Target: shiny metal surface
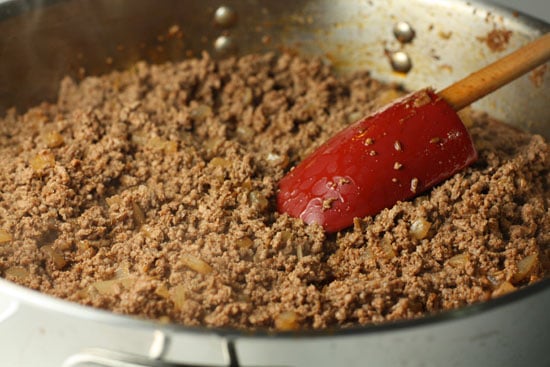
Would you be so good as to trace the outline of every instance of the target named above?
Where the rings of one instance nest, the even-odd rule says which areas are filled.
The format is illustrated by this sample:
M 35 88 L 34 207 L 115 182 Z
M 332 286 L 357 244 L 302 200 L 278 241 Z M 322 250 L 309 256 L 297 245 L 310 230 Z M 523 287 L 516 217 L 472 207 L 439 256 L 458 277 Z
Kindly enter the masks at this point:
M 358 366 L 434 366 L 548 366 L 550 359 L 547 349 L 547 341 L 550 337 L 550 321 L 547 316 L 550 302 L 550 280 L 489 302 L 422 319 L 337 332 L 291 334 L 242 333 L 225 330 L 192 329 L 135 319 L 85 307 L 49 297 L 0 279 L 0 339 L 11 344 L 0 343 L 3 362 L 10 366 L 55 366 L 74 367 L 155 366 Z M 163 334 L 163 351 L 160 358 L 149 353 L 158 345 L 159 332 Z
M 3 36 L 0 40 L 1 71 L 8 76 L 0 86 L 0 111 L 14 105 L 24 108 L 47 97 L 53 99 L 57 90 L 57 81 L 66 74 L 76 76 L 101 73 L 114 68 L 124 68 L 141 59 L 157 62 L 179 59 L 198 54 L 203 48 L 215 54 L 215 46 L 226 51 L 229 38 L 233 49 L 243 53 L 255 51 L 275 50 L 281 47 L 324 58 L 342 72 L 368 68 L 378 78 L 399 83 L 412 90 L 428 86 L 442 88 L 549 30 L 548 24 L 493 6 L 474 1 L 427 0 L 355 1 L 344 0 L 290 1 L 229 0 L 222 2 L 215 0 L 191 1 L 163 0 L 161 7 L 156 0 L 111 1 L 107 0 L 46 0 L 42 1 L 4 1 L 0 9 L 0 31 Z M 548 72 L 540 72 L 538 79 L 528 75 L 477 103 L 474 107 L 490 112 L 497 117 L 550 138 L 541 117 L 546 115 L 549 102 L 550 77 Z M 406 52 L 414 66 L 407 74 L 393 72 L 388 55 L 397 51 Z M 214 20 L 216 10 L 221 6 L 230 7 L 240 19 L 229 29 L 220 29 Z M 398 21 L 408 22 L 415 30 L 414 42 L 402 44 L 394 37 L 392 27 Z M 490 49 L 486 41 L 493 30 L 511 32 L 509 40 L 501 50 Z M 169 30 L 175 24 L 181 29 L 181 37 L 170 37 Z M 12 16 L 23 11 L 26 16 Z
M 234 9 L 228 6 L 221 6 L 215 10 L 214 15 L 214 20 L 217 25 L 221 27 L 227 28 L 232 26 L 236 23 L 237 19 L 237 14 Z
M 407 22 L 403 21 L 399 21 L 394 25 L 393 30 L 394 35 L 396 39 L 400 42 L 404 43 L 408 43 L 412 41 L 414 37 L 415 33 L 415 32 L 412 26 Z
M 410 56 L 406 52 L 402 51 L 396 51 L 388 54 L 391 65 L 394 71 L 404 73 L 408 73 L 412 68 L 413 64 Z
M 76 366 L 80 363 L 101 361 L 107 366 L 108 361 L 117 360 L 144 366 L 167 366 L 177 363 L 183 365 L 228 366 L 232 363 L 226 336 L 206 331 L 180 330 L 169 326 L 114 314 L 59 300 L 16 285 L 0 278 L 0 351 L 2 366 L 18 367 L 23 366 L 39 366 L 43 367 Z
M 15 105 L 20 110 L 45 99 L 54 100 L 60 78 L 68 73 L 75 78 L 130 66 L 139 59 L 160 62 L 190 57 L 205 49 L 217 56 L 216 40 L 231 38 L 233 47 L 221 51 L 245 53 L 283 48 L 321 57 L 343 73 L 368 68 L 376 77 L 415 89 L 430 85 L 441 88 L 549 30 L 549 25 L 513 12 L 475 1 L 395 0 L 353 1 L 349 0 L 289 1 L 229 0 L 225 1 L 155 0 L 0 0 L 0 112 Z M 248 334 L 224 330 L 189 329 L 116 315 L 51 298 L 0 279 L 0 364 L 8 366 L 191 366 L 365 366 L 549 366 L 550 360 L 546 345 L 550 339 L 550 280 L 493 301 L 421 320 L 342 331 L 307 334 Z M 538 76 L 531 73 L 474 106 L 518 126 L 550 137 L 548 106 L 550 102 L 550 72 L 540 69 Z M 408 73 L 394 73 L 389 56 L 399 50 L 410 56 L 412 67 Z M 492 30 L 512 31 L 503 50 L 492 50 L 485 41 Z M 400 21 L 408 22 L 416 34 L 410 43 L 399 42 L 392 29 Z M 216 10 L 223 6 L 234 10 L 238 20 L 217 25 Z

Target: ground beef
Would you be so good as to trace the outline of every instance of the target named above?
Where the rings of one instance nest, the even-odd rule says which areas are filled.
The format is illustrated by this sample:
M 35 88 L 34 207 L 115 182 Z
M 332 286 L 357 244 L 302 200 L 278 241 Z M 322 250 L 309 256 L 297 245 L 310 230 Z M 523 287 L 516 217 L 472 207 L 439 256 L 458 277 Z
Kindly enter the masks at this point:
M 394 86 L 382 85 L 365 72 L 337 78 L 323 62 L 291 56 L 266 54 L 214 61 L 207 56 L 164 66 L 139 63 L 129 70 L 85 79 L 78 83 L 68 78 L 62 81 L 57 104 L 40 104 L 20 116 L 12 110 L 0 122 L 0 276 L 23 285 L 60 298 L 121 313 L 189 325 L 251 329 L 260 328 L 279 329 L 345 327 L 420 316 L 486 300 L 540 280 L 549 274 L 550 223 L 549 170 L 549 147 L 542 137 L 517 131 L 482 114 L 474 114 L 470 130 L 480 155 L 479 162 L 414 200 L 397 204 L 375 216 L 356 220 L 353 227 L 332 235 L 275 211 L 276 183 L 290 168 L 337 131 L 398 94 Z

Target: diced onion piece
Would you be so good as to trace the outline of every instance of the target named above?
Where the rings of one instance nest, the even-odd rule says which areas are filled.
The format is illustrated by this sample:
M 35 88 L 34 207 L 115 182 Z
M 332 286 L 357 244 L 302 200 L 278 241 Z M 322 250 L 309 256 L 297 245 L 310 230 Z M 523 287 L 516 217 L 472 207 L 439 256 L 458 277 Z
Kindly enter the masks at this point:
M 236 295 L 236 300 L 240 302 L 250 302 L 250 298 L 247 294 L 238 292 Z
M 192 118 L 199 121 L 205 120 L 206 118 L 212 114 L 212 110 L 210 106 L 206 105 L 199 105 L 191 110 L 190 113 L 191 118 Z
M 181 258 L 182 263 L 187 267 L 192 270 L 204 275 L 211 273 L 213 270 L 211 266 L 207 263 L 201 259 L 189 254 L 184 254 Z
M 242 189 L 246 191 L 248 191 L 252 189 L 252 185 L 250 181 L 248 180 L 247 180 L 241 184 Z
M 420 240 L 427 238 L 429 233 L 430 228 L 432 223 L 423 218 L 419 218 L 421 219 L 417 219 L 411 224 L 410 231 L 410 235 L 414 238 Z
M 146 217 L 143 211 L 137 202 L 132 202 L 132 208 L 133 216 L 135 224 L 137 227 L 141 227 L 146 221 Z
M 0 229 L 0 244 L 4 244 L 12 241 L 13 239 L 13 238 L 12 234 L 7 231 L 3 229 Z
M 209 165 L 210 165 L 213 167 L 217 167 L 228 168 L 231 166 L 231 162 L 228 160 L 224 158 L 220 157 L 215 157 L 210 161 Z
M 257 191 L 251 191 L 249 195 L 249 199 L 250 203 L 254 206 L 257 206 L 259 210 L 264 210 L 266 209 L 268 205 L 268 201 L 267 199 L 261 192 Z
M 99 294 L 108 296 L 110 295 L 114 295 L 119 286 L 125 289 L 130 289 L 133 285 L 135 283 L 135 279 L 131 277 L 127 277 L 125 278 L 118 278 L 103 281 L 99 281 L 92 284 L 92 287 L 96 289 Z
M 62 269 L 67 265 L 67 261 L 64 256 L 63 253 L 56 249 L 51 245 L 46 245 L 41 247 L 42 251 L 44 251 L 44 252 L 52 262 L 54 266 L 57 270 L 61 270 Z
M 254 138 L 255 132 L 251 127 L 244 125 L 242 126 L 238 126 L 236 129 L 236 134 L 238 138 L 241 142 L 246 142 L 250 141 Z
M 386 237 L 384 237 L 381 244 L 381 248 L 383 252 L 383 256 L 387 259 L 391 259 L 395 257 L 396 255 L 395 251 L 393 248 L 391 241 Z
M 159 137 L 153 137 L 147 140 L 147 146 L 151 147 L 153 149 L 157 150 L 162 151 L 166 154 L 173 153 L 177 152 L 177 142 L 173 141 L 166 140 Z
M 30 276 L 30 272 L 25 268 L 20 266 L 12 266 L 14 267 L 10 267 L 5 270 L 5 276 L 8 277 L 12 277 L 16 279 L 18 281 L 23 281 L 29 277 Z
M 213 138 L 207 140 L 203 142 L 203 145 L 206 150 L 210 152 L 214 152 L 218 146 L 219 147 L 223 142 L 223 140 L 222 139 L 213 137 Z
M 147 133 L 142 131 L 137 131 L 132 133 L 131 141 L 134 143 L 141 146 L 145 146 L 158 151 L 162 151 L 166 154 L 176 153 L 178 149 L 178 143 L 175 141 L 167 140 L 157 136 L 149 137 Z
M 296 249 L 296 253 L 298 260 L 301 260 L 303 257 L 303 248 L 301 243 L 298 243 Z
M 119 282 L 124 289 L 130 289 L 135 284 L 136 280 L 134 277 L 124 277 L 126 278 L 122 278 L 118 279 Z
M 53 167 L 55 164 L 55 156 L 50 152 L 46 151 L 38 154 L 31 159 L 30 162 L 31 167 L 36 171 L 39 172 L 49 167 Z
M 76 243 L 76 247 L 79 252 L 88 252 L 92 257 L 96 252 L 97 254 L 97 248 L 96 248 L 87 240 L 83 240 L 85 241 L 80 241 Z
M 99 294 L 104 295 L 111 295 L 115 293 L 115 287 L 119 280 L 115 279 L 111 280 L 99 281 L 92 284 L 92 287 L 96 289 Z
M 364 115 L 359 112 L 356 111 L 351 113 L 347 116 L 347 119 L 348 123 L 352 123 L 357 121 L 364 116 Z M 378 99 L 376 102 L 376 104 L 381 106 L 387 104 L 387 103 L 380 102 Z
M 492 293 L 492 297 L 498 297 L 508 293 L 510 293 L 516 290 L 516 287 L 509 282 L 507 281 L 503 281 Z
M 244 105 L 246 105 L 250 104 L 253 100 L 253 94 L 251 89 L 250 88 L 246 88 L 243 93 L 242 96 L 242 101 Z
M 238 239 L 236 240 L 236 244 L 239 248 L 248 249 L 252 247 L 254 242 L 253 241 L 253 240 L 248 237 L 244 237 L 240 239 Z
M 147 137 L 146 133 L 142 131 L 135 131 L 134 133 L 133 131 L 131 138 L 132 142 L 133 142 L 139 145 L 146 145 L 148 140 Z
M 129 266 L 128 262 L 122 262 L 116 270 L 114 279 L 121 279 L 128 278 L 130 275 Z
M 158 137 L 152 137 L 147 141 L 147 145 L 152 148 L 156 150 L 163 150 L 166 142 L 167 141 L 163 139 Z
M 274 320 L 275 328 L 282 331 L 289 331 L 298 329 L 299 325 L 298 314 L 292 311 L 285 311 L 276 316 Z
M 465 266 L 469 260 L 469 254 L 467 253 L 462 253 L 454 256 L 450 258 L 447 262 L 449 265 L 456 268 Z
M 61 240 L 56 243 L 56 245 L 57 249 L 62 252 L 64 251 L 71 250 L 73 249 L 74 243 L 72 240 Z
M 176 141 L 166 141 L 163 147 L 163 149 L 166 154 L 170 154 L 177 153 L 178 149 L 178 145 Z
M 140 229 L 144 236 L 144 237 L 155 240 L 156 239 L 158 238 L 159 234 L 159 230 L 149 225 L 145 224 Z
M 45 143 L 47 147 L 52 148 L 56 148 L 62 146 L 64 143 L 64 139 L 62 135 L 58 132 L 54 131 L 50 131 L 50 132 L 45 133 L 43 137 Z
M 160 286 L 156 288 L 155 293 L 156 294 L 161 297 L 166 299 L 170 299 L 170 293 L 166 285 L 165 284 L 161 284 Z
M 281 240 L 282 242 L 286 242 L 290 240 L 292 237 L 292 233 L 290 231 L 284 230 L 282 231 L 281 232 Z
M 282 168 L 286 168 L 288 166 L 289 162 L 289 157 L 286 155 L 281 155 L 273 153 L 268 153 L 266 159 L 268 163 L 278 166 Z
M 519 282 L 525 279 L 535 268 L 537 264 L 538 259 L 536 254 L 531 254 L 520 260 L 517 264 L 518 271 L 514 275 L 512 279 L 515 282 Z
M 366 260 L 370 260 L 375 258 L 374 253 L 372 249 L 373 248 L 368 247 L 365 251 L 364 254 L 364 256 Z
M 174 304 L 176 308 L 177 309 L 181 310 L 185 308 L 184 306 L 186 298 L 186 290 L 183 284 L 180 284 L 173 287 L 170 290 L 170 298 Z
M 115 195 L 105 198 L 105 200 L 108 206 L 111 207 L 115 205 L 120 205 L 122 204 L 122 200 L 120 196 L 121 195 Z

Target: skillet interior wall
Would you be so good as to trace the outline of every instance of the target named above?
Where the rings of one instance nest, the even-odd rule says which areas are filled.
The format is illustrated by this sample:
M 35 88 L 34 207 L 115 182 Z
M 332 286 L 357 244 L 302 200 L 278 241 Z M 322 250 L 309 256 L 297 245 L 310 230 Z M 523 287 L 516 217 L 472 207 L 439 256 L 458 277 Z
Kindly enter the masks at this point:
M 0 114 L 13 105 L 21 111 L 38 102 L 55 98 L 59 81 L 66 73 L 77 79 L 85 75 L 101 74 L 114 68 L 123 69 L 142 59 L 156 63 L 199 55 L 203 49 L 218 57 L 226 55 L 215 50 L 213 45 L 218 37 L 227 35 L 233 42 L 230 52 L 239 54 L 285 48 L 324 58 L 342 72 L 364 69 L 372 70 L 374 76 L 383 80 L 397 82 L 411 90 L 429 85 L 440 88 L 516 48 L 550 28 L 547 24 L 530 19 L 474 2 L 444 1 L 441 6 L 433 7 L 428 0 L 404 1 L 352 1 L 338 0 L 306 1 L 212 0 L 192 1 L 170 0 L 128 0 L 115 2 L 107 0 L 0 0 L 0 67 L 4 79 L 0 86 Z M 496 117 L 550 138 L 550 134 L 544 125 L 547 109 L 550 76 L 542 69 L 537 78 L 526 76 L 476 105 L 478 109 L 489 111 Z M 399 49 L 410 55 L 414 66 L 407 75 L 392 71 L 387 55 Z M 401 44 L 393 37 L 392 26 L 399 20 L 410 21 L 417 35 L 411 43 Z M 214 10 L 223 5 L 231 7 L 237 13 L 237 20 L 230 26 L 222 26 L 214 21 Z M 512 32 L 499 50 L 488 46 L 489 35 L 495 31 Z
M 12 1 L 0 2 L 0 31 L 4 35 L 0 40 L 0 66 L 8 78 L 0 87 L 0 108 L 4 110 L 12 106 L 26 108 L 45 99 L 53 100 L 57 93 L 58 83 L 66 73 L 77 79 L 85 75 L 97 75 L 115 69 L 125 69 L 141 59 L 156 63 L 180 60 L 187 57 L 198 56 L 203 49 L 217 56 L 212 45 L 215 39 L 223 34 L 229 34 L 240 42 L 234 50 L 243 53 L 271 49 L 260 41 L 267 33 L 279 34 L 277 27 L 271 23 L 272 14 L 282 14 L 281 10 L 276 9 L 278 1 L 269 2 L 265 6 L 258 1 L 221 1 L 136 0 L 115 2 L 107 0 L 45 0 L 40 1 Z M 227 29 L 215 24 L 213 14 L 219 5 L 228 5 L 239 14 L 238 26 Z M 287 12 L 300 12 L 299 8 L 293 9 L 288 6 L 300 6 L 299 2 L 292 2 L 284 5 Z

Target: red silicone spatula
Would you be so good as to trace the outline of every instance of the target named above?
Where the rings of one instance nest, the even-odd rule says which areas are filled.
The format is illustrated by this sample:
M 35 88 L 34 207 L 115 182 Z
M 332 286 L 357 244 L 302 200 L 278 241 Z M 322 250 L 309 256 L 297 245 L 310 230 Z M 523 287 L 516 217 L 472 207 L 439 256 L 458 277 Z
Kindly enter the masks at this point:
M 550 33 L 437 93 L 430 89 L 422 90 L 409 95 L 346 128 L 330 139 L 292 170 L 280 181 L 277 202 L 279 212 L 299 218 L 309 224 L 316 223 L 323 226 L 327 232 L 334 232 L 352 225 L 354 218 L 374 215 L 397 202 L 409 199 L 450 177 L 475 161 L 477 156 L 471 137 L 456 112 L 550 59 Z

